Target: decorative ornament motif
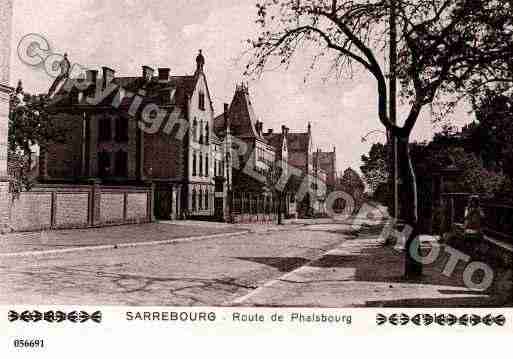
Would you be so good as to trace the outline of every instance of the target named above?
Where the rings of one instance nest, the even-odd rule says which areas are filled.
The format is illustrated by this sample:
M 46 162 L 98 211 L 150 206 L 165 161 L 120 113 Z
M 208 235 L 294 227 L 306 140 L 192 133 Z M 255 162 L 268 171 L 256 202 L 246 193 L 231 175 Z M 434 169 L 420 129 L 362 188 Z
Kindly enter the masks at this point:
M 456 325 L 463 326 L 476 326 L 482 324 L 482 325 L 491 326 L 495 325 L 504 327 L 506 320 L 505 316 L 501 314 L 495 316 L 491 314 L 489 314 L 482 316 L 474 314 L 466 314 L 459 316 L 452 314 L 439 313 L 431 314 L 427 313 L 417 314 L 411 316 L 404 313 L 395 313 L 390 315 L 378 314 L 376 316 L 376 322 L 378 326 L 389 324 L 396 326 L 404 326 L 410 323 L 417 326 L 429 326 L 433 324 L 436 324 L 440 326 L 447 326 L 451 327 Z
M 51 311 L 41 312 L 36 310 L 32 311 L 24 311 L 20 313 L 11 310 L 8 314 L 8 319 L 11 323 L 15 321 L 34 322 L 45 321 L 51 323 L 60 323 L 66 320 L 75 323 L 83 323 L 89 321 L 89 320 L 100 324 L 102 320 L 102 315 L 101 311 L 96 311 L 90 314 L 84 311 L 74 311 L 67 313 L 60 311 Z

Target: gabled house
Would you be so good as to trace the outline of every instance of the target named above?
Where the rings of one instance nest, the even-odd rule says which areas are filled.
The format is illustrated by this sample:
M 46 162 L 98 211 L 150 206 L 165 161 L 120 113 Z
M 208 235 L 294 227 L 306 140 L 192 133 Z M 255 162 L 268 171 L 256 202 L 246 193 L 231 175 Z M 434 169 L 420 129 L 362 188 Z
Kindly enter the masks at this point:
M 278 177 L 282 175 L 281 169 L 286 171 L 287 167 L 280 164 L 281 162 L 288 163 L 288 142 L 287 138 L 288 128 L 282 125 L 282 133 L 274 133 L 272 129 L 263 133 L 263 123 L 257 119 L 246 84 L 237 85 L 231 104 L 225 104 L 225 112 L 214 120 L 214 126 L 217 136 L 223 136 L 229 128 L 232 164 L 232 188 L 236 198 L 235 203 L 236 210 L 257 212 L 269 206 L 268 201 L 273 197 L 272 201 L 278 202 L 273 186 Z M 295 206 L 291 206 L 295 198 L 288 192 L 288 187 L 283 188 L 281 202 L 287 214 L 295 214 Z
M 214 112 L 206 76 L 204 72 L 205 59 L 200 50 L 196 60 L 196 68 L 193 75 L 179 76 L 172 75 L 170 68 L 159 68 L 157 74 L 150 66 L 143 66 L 140 76 L 117 76 L 114 70 L 103 66 L 101 79 L 96 70 L 87 70 L 85 79 L 79 80 L 66 79 L 67 83 L 60 86 L 52 85 L 57 91 L 51 94 L 54 119 L 66 127 L 68 132 L 67 140 L 65 144 L 49 143 L 42 145 L 40 164 L 40 180 L 44 182 L 67 182 L 100 181 L 106 184 L 130 185 L 145 182 L 155 183 L 156 189 L 156 215 L 161 218 L 177 218 L 187 216 L 211 216 L 214 212 L 215 175 L 214 170 L 215 144 L 212 136 Z

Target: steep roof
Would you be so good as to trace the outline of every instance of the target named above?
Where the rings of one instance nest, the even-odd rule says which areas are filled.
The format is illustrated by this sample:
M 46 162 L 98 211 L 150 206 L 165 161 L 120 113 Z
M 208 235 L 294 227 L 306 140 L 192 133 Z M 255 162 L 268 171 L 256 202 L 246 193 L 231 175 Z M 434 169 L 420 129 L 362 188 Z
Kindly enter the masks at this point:
M 122 92 L 123 98 L 118 107 L 121 110 L 127 110 L 132 102 L 135 95 L 142 89 L 145 93 L 143 103 L 154 103 L 158 105 L 171 107 L 178 106 L 185 108 L 186 101 L 192 94 L 198 80 L 198 75 L 191 76 L 172 76 L 167 80 L 163 81 L 158 79 L 158 77 L 153 77 L 148 82 L 141 77 L 114 77 L 112 83 L 118 86 L 116 89 L 104 97 L 96 106 L 111 106 L 115 98 Z M 86 97 L 94 97 L 94 86 L 91 84 L 85 88 L 78 79 L 68 79 L 69 83 L 62 85 L 52 99 L 52 105 L 57 107 L 74 105 L 91 106 Z M 84 95 L 80 102 L 72 98 L 79 93 L 79 87 L 83 92 Z M 101 79 L 97 84 L 101 84 Z
M 334 162 L 335 158 L 335 154 L 334 152 L 330 152 L 316 151 L 314 154 L 315 158 L 318 159 L 322 166 L 323 162 L 325 164 Z
M 336 162 L 335 164 L 336 159 L 335 152 L 329 152 L 317 151 L 313 153 L 314 159 L 314 163 L 318 163 L 319 167 L 324 171 L 328 173 L 330 173 L 336 171 Z
M 288 149 L 289 151 L 298 152 L 307 152 L 309 147 L 310 141 L 310 134 L 307 132 L 301 133 L 293 132 L 289 132 L 287 136 L 287 141 Z
M 214 132 L 217 136 L 221 138 L 225 136 L 226 134 L 226 126 L 227 126 L 225 118 L 225 114 L 224 113 L 214 118 L 213 123 L 214 128 Z
M 252 105 L 247 86 L 243 85 L 237 85 L 235 93 L 229 109 L 230 129 L 232 134 L 238 137 L 252 138 L 263 139 L 261 135 L 256 130 L 256 125 L 257 119 Z
M 284 136 L 280 133 L 264 133 L 264 139 L 272 146 L 277 150 L 281 150 L 283 143 Z

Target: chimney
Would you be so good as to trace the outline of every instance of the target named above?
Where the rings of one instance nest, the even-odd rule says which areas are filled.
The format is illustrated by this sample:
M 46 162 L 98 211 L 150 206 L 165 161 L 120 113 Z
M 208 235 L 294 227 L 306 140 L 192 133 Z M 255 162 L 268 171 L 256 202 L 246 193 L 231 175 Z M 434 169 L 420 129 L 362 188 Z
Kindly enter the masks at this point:
M 308 124 L 307 130 L 310 135 L 311 133 L 311 124 L 309 121 Z
M 273 129 L 271 128 L 267 130 L 267 133 L 268 135 L 273 134 Z
M 86 81 L 92 83 L 96 83 L 98 72 L 97 70 L 86 70 Z
M 289 132 L 289 128 L 284 125 L 282 125 L 282 134 L 285 136 L 287 136 Z
M 86 73 L 86 80 L 88 84 L 89 82 L 89 86 L 92 86 L 93 92 L 95 91 L 97 82 L 98 75 L 98 71 L 96 70 L 87 70 Z
M 115 74 L 115 71 L 108 67 L 104 66 L 102 67 L 103 75 L 103 79 L 102 88 L 104 89 L 111 83 L 114 78 Z
M 146 66 L 142 66 L 142 78 L 147 82 L 151 81 L 152 77 L 153 77 L 154 69 L 150 67 L 145 65 Z
M 170 76 L 170 68 L 158 68 L 158 75 L 159 81 L 168 81 Z

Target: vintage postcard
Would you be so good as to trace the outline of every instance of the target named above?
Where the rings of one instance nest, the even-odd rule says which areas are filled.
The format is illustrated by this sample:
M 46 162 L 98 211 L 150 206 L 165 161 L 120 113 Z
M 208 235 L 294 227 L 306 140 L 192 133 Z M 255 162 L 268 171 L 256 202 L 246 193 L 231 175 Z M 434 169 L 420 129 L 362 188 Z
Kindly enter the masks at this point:
M 176 345 L 192 335 L 213 338 L 231 334 L 240 346 L 254 335 L 300 341 L 302 337 L 319 337 L 332 343 L 348 335 L 361 338 L 391 334 L 451 334 L 503 336 L 513 332 L 513 2 L 504 0 L 177 0 L 173 1 L 127 0 L 0 0 L 0 334 L 8 357 L 27 352 L 51 356 L 88 345 L 79 355 L 121 344 L 130 356 L 138 343 L 164 351 L 170 337 Z M 190 344 L 204 355 L 210 355 L 206 338 L 205 346 Z M 243 347 L 256 346 L 252 354 L 267 346 L 249 342 Z M 316 355 L 292 345 L 299 354 Z

